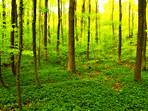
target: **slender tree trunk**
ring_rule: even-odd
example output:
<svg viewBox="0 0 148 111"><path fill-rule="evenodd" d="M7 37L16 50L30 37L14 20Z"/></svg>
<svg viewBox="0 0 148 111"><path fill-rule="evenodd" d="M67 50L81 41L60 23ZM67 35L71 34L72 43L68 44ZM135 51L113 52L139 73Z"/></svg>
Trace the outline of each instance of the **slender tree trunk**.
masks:
<svg viewBox="0 0 148 111"><path fill-rule="evenodd" d="M18 14L17 9L17 3L16 5L15 14L15 18L16 28L15 35L17 36L14 36L18 38L18 18L17 20L18 17L17 12Z"/></svg>
<svg viewBox="0 0 148 111"><path fill-rule="evenodd" d="M87 48L87 60L89 60L89 49L90 37L90 19L91 7L91 0L89 0L89 10L88 23L88 35Z"/></svg>
<svg viewBox="0 0 148 111"><path fill-rule="evenodd" d="M147 41L147 32L146 31L147 30L147 22L146 22L146 8L145 8L145 10L144 10L144 40L143 40L142 70L146 70L146 41ZM146 4L145 4L146 5ZM145 7L146 7L146 6Z"/></svg>
<svg viewBox="0 0 148 111"><path fill-rule="evenodd" d="M1 51L0 54L0 81L5 88L9 88L7 84L3 81L2 76L1 63Z"/></svg>
<svg viewBox="0 0 148 111"><path fill-rule="evenodd" d="M75 25L75 37L76 41L78 41L78 37L77 26L77 17L76 13L77 9L77 0L75 0L75 9L74 7L75 15L74 21Z"/></svg>
<svg viewBox="0 0 148 111"><path fill-rule="evenodd" d="M3 28L2 37L3 39L6 35L5 33L6 25L6 0L2 0L3 10Z"/></svg>
<svg viewBox="0 0 148 111"><path fill-rule="evenodd" d="M62 13L60 13L61 19L61 32L62 44L64 43L63 32L63 18L62 20L63 16L62 18L63 14L63 5L62 0L61 1L61 8L60 12Z"/></svg>
<svg viewBox="0 0 148 111"><path fill-rule="evenodd" d="M131 39L133 36L134 24L134 16L133 5L132 6L132 26L131 35Z"/></svg>
<svg viewBox="0 0 148 111"><path fill-rule="evenodd" d="M44 15L44 60L47 60L48 59L47 54L47 11L46 11ZM49 0L45 0L45 8L47 9L48 1Z"/></svg>
<svg viewBox="0 0 148 111"><path fill-rule="evenodd" d="M96 38L95 38L97 45L98 43L98 0L96 0Z"/></svg>
<svg viewBox="0 0 148 111"><path fill-rule="evenodd" d="M60 39L59 41L60 35L60 24L61 20L59 19L61 19L60 12L60 0L58 0L58 24L57 37L57 45L56 49L57 51L57 55L59 55L59 51Z"/></svg>
<svg viewBox="0 0 148 111"><path fill-rule="evenodd" d="M49 26L50 22L50 12L48 10L48 38L49 36L48 42L50 45L51 41L50 38L51 40L50 28L50 24ZM50 6L51 6L51 5L50 4ZM51 7L50 8L51 10Z"/></svg>
<svg viewBox="0 0 148 111"><path fill-rule="evenodd" d="M69 47L68 52L68 71L70 72L74 72L74 74L76 70L75 69L75 46L74 31L74 4L75 0L70 0L69 5L69 38L68 49Z"/></svg>
<svg viewBox="0 0 148 111"><path fill-rule="evenodd" d="M33 20L32 24L33 38L33 53L34 67L35 81L37 86L41 86L40 85L38 78L37 71L37 66L36 53L36 0L33 0Z"/></svg>
<svg viewBox="0 0 148 111"><path fill-rule="evenodd" d="M121 62L121 48L122 34L121 29L122 15L122 9L121 0L119 0L119 19L120 23L119 28L119 42L118 55L118 62Z"/></svg>
<svg viewBox="0 0 148 111"><path fill-rule="evenodd" d="M40 49L41 37L41 25L40 27L41 23L40 20L41 22L41 0L39 0L39 25L38 23L39 27L39 41L38 54L38 65L41 65L40 60L40 51L41 47Z"/></svg>
<svg viewBox="0 0 148 111"><path fill-rule="evenodd" d="M145 3L146 5L146 0L138 0L138 36L137 45L136 60L136 64L134 77L134 81L139 82L141 82L141 71L142 57L143 44L144 34L144 20L145 12L144 14L146 6Z"/></svg>
<svg viewBox="0 0 148 111"><path fill-rule="evenodd" d="M130 27L130 22L131 10L131 0L129 0L129 38L131 38L131 34Z"/></svg>
<svg viewBox="0 0 148 111"><path fill-rule="evenodd" d="M114 26L114 0L112 0L112 27L113 39L115 39Z"/></svg>
<svg viewBox="0 0 148 111"><path fill-rule="evenodd" d="M10 43L11 41L11 46L10 46L13 50L14 46L14 31L15 33L14 29L16 26L16 20L14 19L16 19L15 15L16 5L16 0L12 0L12 4L11 2L12 6L11 15L11 23L13 31L12 29L11 34L10 41L11 39ZM15 71L16 67L15 69L15 63L14 56L13 52L9 55L11 55L11 66L13 74L16 75L16 69Z"/></svg>
<svg viewBox="0 0 148 111"><path fill-rule="evenodd" d="M83 31L83 27L84 19L85 7L85 0L83 0L82 10L82 14L83 14L81 18L81 25L80 36L79 40L80 38L80 44L81 46L81 42Z"/></svg>
<svg viewBox="0 0 148 111"><path fill-rule="evenodd" d="M21 101L21 95L20 82L19 78L20 74L20 65L21 61L22 49L23 45L22 47L23 43L22 44L23 40L23 16L22 18L23 10L23 0L20 0L20 4L19 7L20 5L19 10L20 10L19 17L19 45L18 58L16 72L16 84L17 88L18 102L19 110L22 111L23 111Z"/></svg>

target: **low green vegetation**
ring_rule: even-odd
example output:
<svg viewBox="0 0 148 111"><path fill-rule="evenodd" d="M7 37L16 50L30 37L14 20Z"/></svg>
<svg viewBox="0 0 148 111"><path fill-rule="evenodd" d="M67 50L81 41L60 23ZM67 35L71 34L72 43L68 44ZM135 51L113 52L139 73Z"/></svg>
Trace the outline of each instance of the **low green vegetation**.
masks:
<svg viewBox="0 0 148 111"><path fill-rule="evenodd" d="M94 55L92 51L90 61L86 61L85 51L77 49L76 58L77 74L67 72L67 59L66 50L63 46L64 51L58 56L49 54L50 56L47 61L41 61L42 66L38 66L38 74L41 85L41 87L36 86L34 77L33 64L32 56L23 54L21 64L20 77L20 81L22 97L23 109L26 111L148 111L148 92L147 85L148 87L147 74L147 70L142 72L142 83L137 83L133 81L134 70L135 64L135 59L132 55L131 57L126 56L122 57L128 59L124 60L120 64L115 62L117 59L114 51L109 50L99 54L100 50L96 50L96 60L93 59ZM4 88L0 83L0 108L2 111L9 110L18 110L17 95L17 91L16 86L15 77L12 73L11 69L8 65L7 67L3 65L2 69L4 81L8 84L10 88L8 89Z"/></svg>

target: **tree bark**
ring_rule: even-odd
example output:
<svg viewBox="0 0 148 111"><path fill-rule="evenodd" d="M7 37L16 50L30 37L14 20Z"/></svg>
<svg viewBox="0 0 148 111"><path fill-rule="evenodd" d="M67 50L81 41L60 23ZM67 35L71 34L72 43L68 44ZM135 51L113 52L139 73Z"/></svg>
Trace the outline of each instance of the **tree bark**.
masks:
<svg viewBox="0 0 148 111"><path fill-rule="evenodd" d="M75 0L75 8L74 9L75 13L74 17L75 16L74 20L75 26L75 37L76 41L78 41L78 37L77 26L77 17L76 13L77 9L77 0Z"/></svg>
<svg viewBox="0 0 148 111"><path fill-rule="evenodd" d="M37 86L41 86L40 85L38 78L37 71L37 66L36 53L36 0L33 0L33 20L32 24L33 38L33 53L34 67L35 81Z"/></svg>
<svg viewBox="0 0 148 111"><path fill-rule="evenodd" d="M112 0L112 27L113 39L115 39L114 26L114 0Z"/></svg>
<svg viewBox="0 0 148 111"><path fill-rule="evenodd" d="M22 47L23 43L23 16L22 18L23 10L23 0L20 0L20 4L19 7L20 5L19 10L20 10L19 17L19 45L18 58L16 72L16 84L17 88L18 102L19 110L22 111L23 111L22 105L21 102L21 93L20 82L19 78L20 74L19 75L20 71L20 65L21 61L22 49L23 45Z"/></svg>
<svg viewBox="0 0 148 111"><path fill-rule="evenodd" d="M98 43L98 0L96 0L96 38L95 38L97 45Z"/></svg>
<svg viewBox="0 0 148 111"><path fill-rule="evenodd" d="M89 59L89 49L90 37L90 19L91 7L91 0L89 0L89 10L88 23L88 35L87 48L87 62Z"/></svg>
<svg viewBox="0 0 148 111"><path fill-rule="evenodd" d="M4 33L6 28L6 0L2 0L3 12L3 27L2 38L5 38L6 34Z"/></svg>
<svg viewBox="0 0 148 111"><path fill-rule="evenodd" d="M63 7L62 9L63 5L62 0L61 1L61 7L60 11L61 23L61 32L62 44L64 43L63 32L63 18L62 20L63 16L62 18L63 14Z"/></svg>
<svg viewBox="0 0 148 111"><path fill-rule="evenodd" d="M141 82L141 71L142 57L143 44L144 34L144 18L145 14L144 11L146 7L145 3L146 5L146 0L138 0L138 36L137 45L136 60L136 64L134 77L134 81L139 82Z"/></svg>
<svg viewBox="0 0 148 111"><path fill-rule="evenodd" d="M81 18L81 25L80 36L79 40L80 38L80 45L81 47L81 42L83 31L83 27L84 19L85 7L85 0L83 0L82 10L82 14L83 14Z"/></svg>
<svg viewBox="0 0 148 111"><path fill-rule="evenodd" d="M74 31L74 4L75 0L70 0L69 5L69 38L68 49L69 47L68 52L68 71L70 72L74 72L75 74L75 46Z"/></svg>
<svg viewBox="0 0 148 111"><path fill-rule="evenodd" d="M1 51L0 54L0 81L5 88L9 88L7 84L3 81L2 75L1 64Z"/></svg>
<svg viewBox="0 0 148 111"><path fill-rule="evenodd" d="M142 70L146 70L146 41L147 41L147 32L146 31L147 30L147 22L146 22L146 8L145 8L145 10L144 10L144 40L143 40ZM146 5L146 4L145 4ZM146 6L145 7L146 7Z"/></svg>
<svg viewBox="0 0 148 111"><path fill-rule="evenodd" d="M122 26L121 28L122 16L122 9L121 0L119 0L119 22L120 20L119 29L119 42L118 55L118 61L120 64L121 60L121 46L122 36L122 31L121 30Z"/></svg>
<svg viewBox="0 0 148 111"><path fill-rule="evenodd" d="M46 11L44 14L44 60L47 60L48 59L47 54L47 10ZM48 2L48 0L45 0L45 8L47 9Z"/></svg>
<svg viewBox="0 0 148 111"><path fill-rule="evenodd" d="M39 22L38 20L39 24L38 23L39 27L39 41L38 54L38 65L41 65L40 60L40 51L41 47L40 49L41 37L41 25L40 27L41 23L40 20L41 22L41 0L39 0Z"/></svg>
<svg viewBox="0 0 148 111"><path fill-rule="evenodd" d="M15 15L16 8L16 0L12 0L12 4L11 2L12 6L11 15L11 22L12 28L10 40L11 43L10 48L12 48L13 50L14 46L14 36L15 32L14 29L16 26L16 19L15 21L16 17L15 18L16 14ZM14 56L13 52L10 53L11 57L11 66L13 74L16 75L16 70L15 63Z"/></svg>
<svg viewBox="0 0 148 111"><path fill-rule="evenodd" d="M56 49L57 51L57 55L59 55L59 50L60 40L59 42L60 34L60 24L61 20L60 17L61 19L60 12L60 0L58 0L58 24L57 37L57 45Z"/></svg>
<svg viewBox="0 0 148 111"><path fill-rule="evenodd" d="M131 11L131 0L129 0L129 40L131 37L131 33L130 28L131 30L130 23Z"/></svg>

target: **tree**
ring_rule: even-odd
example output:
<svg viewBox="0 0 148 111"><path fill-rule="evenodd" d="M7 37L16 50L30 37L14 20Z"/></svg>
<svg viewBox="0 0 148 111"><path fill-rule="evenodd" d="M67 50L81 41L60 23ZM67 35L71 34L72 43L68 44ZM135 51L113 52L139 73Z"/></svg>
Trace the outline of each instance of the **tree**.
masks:
<svg viewBox="0 0 148 111"><path fill-rule="evenodd" d="M33 38L33 53L34 67L35 81L37 86L41 86L40 85L38 78L37 71L37 66L36 53L36 0L33 0L33 20L32 24Z"/></svg>
<svg viewBox="0 0 148 111"><path fill-rule="evenodd" d="M97 45L98 43L98 0L96 0L96 39L95 37L96 40Z"/></svg>
<svg viewBox="0 0 148 111"><path fill-rule="evenodd" d="M142 57L143 44L144 34L144 20L146 5L146 0L138 0L138 36L137 45L136 60L136 64L134 77L134 81L139 82L141 82L141 71Z"/></svg>
<svg viewBox="0 0 148 111"><path fill-rule="evenodd" d="M146 70L146 48L147 34L147 30L146 32L147 28L146 15L146 9L145 7L144 14L144 36L143 45L143 49L142 62L142 70ZM145 5L146 5L146 4L145 3Z"/></svg>
<svg viewBox="0 0 148 111"><path fill-rule="evenodd" d="M114 25L114 0L112 0L112 27L113 39L115 39L115 38Z"/></svg>
<svg viewBox="0 0 148 111"><path fill-rule="evenodd" d="M74 72L75 74L75 46L74 31L74 4L75 0L70 0L69 5L69 38L68 42L69 40L68 45L68 71L70 72Z"/></svg>
<svg viewBox="0 0 148 111"><path fill-rule="evenodd" d="M63 16L62 18L63 14L63 5L62 0L61 1L61 7L60 11L61 21L61 32L62 44L64 43L63 32L63 18L62 20Z"/></svg>
<svg viewBox="0 0 148 111"><path fill-rule="evenodd" d="M89 0L89 10L88 23L88 35L87 48L87 60L89 60L89 48L90 36L90 19L91 7L91 0Z"/></svg>
<svg viewBox="0 0 148 111"><path fill-rule="evenodd" d="M81 42L83 30L84 17L85 9L85 0L83 0L82 11L81 24L80 37L80 45L81 43Z"/></svg>
<svg viewBox="0 0 148 111"><path fill-rule="evenodd" d="M6 10L5 12L6 8L6 0L2 0L3 12L3 30L2 37L4 38L6 36L4 32L4 31L6 28Z"/></svg>
<svg viewBox="0 0 148 111"><path fill-rule="evenodd" d="M77 9L77 0L75 0L75 8L74 9L75 13L75 17L74 21L75 25L75 33L76 33L75 37L76 41L78 41L78 37L77 26L77 17L76 13Z"/></svg>
<svg viewBox="0 0 148 111"><path fill-rule="evenodd" d="M41 22L41 0L39 0L39 20L38 18L39 22L38 25L39 23L39 40L38 53L38 64L41 65L40 60L40 49L41 37L41 26L40 26L41 24L40 20Z"/></svg>
<svg viewBox="0 0 148 111"><path fill-rule="evenodd" d="M18 57L17 61L16 76L16 84L17 88L18 102L19 110L22 111L23 111L21 101L21 94L20 83L18 82L20 82L19 78L20 74L19 75L20 69L21 57L22 53L23 41L23 15L22 17L23 11L23 0L20 0L19 11L20 11L19 14L19 46Z"/></svg>
<svg viewBox="0 0 148 111"><path fill-rule="evenodd" d="M46 10L44 14L44 60L45 60L49 59L47 57L47 10L48 0L45 0L45 8Z"/></svg>
<svg viewBox="0 0 148 111"><path fill-rule="evenodd" d="M11 44L10 48L11 47L13 50L14 46L14 31L15 33L14 29L16 26L16 19L15 21L16 17L15 18L16 14L15 15L16 8L16 0L12 0L12 4L11 2L12 6L11 15L11 22L12 28L10 40ZM11 56L11 66L13 74L16 75L16 71L15 68L16 70L15 65L14 55L12 51Z"/></svg>
<svg viewBox="0 0 148 111"><path fill-rule="evenodd" d="M61 16L60 11L60 0L58 0L58 24L57 37L57 46L56 51L57 49L57 55L59 55L59 48L60 40L59 42L60 32L60 26L61 18L60 14Z"/></svg>
<svg viewBox="0 0 148 111"><path fill-rule="evenodd" d="M1 63L1 51L0 54L0 81L5 88L8 88L8 86L3 80L2 76Z"/></svg>
<svg viewBox="0 0 148 111"><path fill-rule="evenodd" d="M119 29L119 41L118 54L118 62L121 62L121 45L122 37L121 26L122 22L121 24L122 20L122 9L121 0L119 0L119 22L120 20Z"/></svg>
<svg viewBox="0 0 148 111"><path fill-rule="evenodd" d="M131 34L130 27L130 22L131 10L131 0L129 0L129 38L131 38Z"/></svg>

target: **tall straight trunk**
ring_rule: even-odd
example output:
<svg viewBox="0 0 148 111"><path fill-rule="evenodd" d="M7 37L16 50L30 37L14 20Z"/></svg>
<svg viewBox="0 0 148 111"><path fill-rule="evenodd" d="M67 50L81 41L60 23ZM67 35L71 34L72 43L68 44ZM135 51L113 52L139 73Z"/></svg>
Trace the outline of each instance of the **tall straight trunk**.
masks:
<svg viewBox="0 0 148 111"><path fill-rule="evenodd" d="M113 39L115 39L114 26L114 0L112 0L112 29Z"/></svg>
<svg viewBox="0 0 148 111"><path fill-rule="evenodd" d="M131 29L130 24L131 11L131 0L129 0L129 38L131 38L131 34L130 27Z"/></svg>
<svg viewBox="0 0 148 111"><path fill-rule="evenodd" d="M96 38L95 38L97 45L98 43L98 0L96 0Z"/></svg>
<svg viewBox="0 0 148 111"><path fill-rule="evenodd" d="M75 14L74 16L75 18L74 17L75 29L75 37L76 41L78 41L78 37L77 26L77 17L76 13L77 9L77 0L75 0L75 6L74 10Z"/></svg>
<svg viewBox="0 0 148 111"><path fill-rule="evenodd" d="M68 71L70 72L74 72L74 74L76 70L75 69L75 46L74 31L74 4L75 0L70 0L69 5L69 38L68 42L69 40L68 45Z"/></svg>
<svg viewBox="0 0 148 111"><path fill-rule="evenodd" d="M90 19L91 7L91 0L89 0L89 10L88 23L88 35L87 48L87 60L89 60L89 49L90 37Z"/></svg>
<svg viewBox="0 0 148 111"><path fill-rule="evenodd" d="M122 34L121 30L122 26L121 28L122 16L122 9L121 0L119 0L119 22L120 20L119 29L119 41L118 54L118 62L121 62L121 48Z"/></svg>
<svg viewBox="0 0 148 111"><path fill-rule="evenodd" d="M1 63L1 51L0 54L0 81L5 88L8 88L8 86L3 80L2 76Z"/></svg>
<svg viewBox="0 0 148 111"><path fill-rule="evenodd" d="M47 11L44 13L44 60L47 60L48 59L47 54ZM47 9L48 1L49 0L45 0L45 8Z"/></svg>
<svg viewBox="0 0 148 111"><path fill-rule="evenodd" d="M11 44L10 48L11 47L13 50L14 46L14 33L15 33L14 29L16 26L16 22L15 18L16 20L15 14L16 16L15 12L16 8L16 0L13 0L11 4L12 4L11 17L11 23L13 31L12 29L11 34L10 40ZM15 64L14 56L13 52L9 55L11 55L11 66L13 74L16 75L16 71Z"/></svg>
<svg viewBox="0 0 148 111"><path fill-rule="evenodd" d="M144 20L145 12L144 14L146 6L145 3L146 5L146 0L138 0L138 36L137 45L136 60L136 64L134 77L134 81L139 82L141 82L141 71L142 57L143 44L144 34Z"/></svg>
<svg viewBox="0 0 148 111"><path fill-rule="evenodd" d="M40 86L39 79L38 81L37 68L37 62L36 58L37 60L36 55L36 0L33 0L33 19L32 24L33 38L33 53L34 67L35 81L37 86Z"/></svg>
<svg viewBox="0 0 148 111"><path fill-rule="evenodd" d="M38 25L39 29L39 42L38 45L39 43L38 50L38 65L41 65L40 60L40 51L41 47L40 49L41 37L41 21L40 23L41 19L41 0L39 0L39 20L38 18L39 22L38 20L39 24L38 23L39 27Z"/></svg>
<svg viewBox="0 0 148 111"><path fill-rule="evenodd" d="M16 75L16 84L17 88L18 102L19 110L22 111L23 111L21 101L21 95L20 82L19 78L20 74L20 69L21 57L22 53L23 41L23 16L22 18L23 10L23 0L18 1L20 2L20 3L19 7L20 5L19 9L20 13L19 14L19 45L18 58L17 62Z"/></svg>
<svg viewBox="0 0 148 111"><path fill-rule="evenodd" d="M49 11L48 12L48 37L49 37L48 41L49 45L51 43L51 39L50 28L50 16L51 16ZM51 10L51 6L50 4L50 9L48 9Z"/></svg>
<svg viewBox="0 0 148 111"><path fill-rule="evenodd" d="M132 26L131 35L131 39L133 36L134 24L134 16L133 5L132 6Z"/></svg>
<svg viewBox="0 0 148 111"><path fill-rule="evenodd" d="M82 14L83 14L81 18L81 25L80 36L79 40L80 38L80 43L81 45L81 41L83 32L83 27L84 19L85 7L85 0L83 0L82 10Z"/></svg>
<svg viewBox="0 0 148 111"><path fill-rule="evenodd" d="M147 32L146 31L147 30L147 22L146 22L146 8L145 8L145 10L144 10L144 40L143 40L142 70L146 70L146 41L147 41ZM146 4L145 4L146 5ZM145 7L146 7L146 6Z"/></svg>
<svg viewBox="0 0 148 111"><path fill-rule="evenodd" d="M59 19L61 19L60 14L60 0L58 0L58 23L57 36L57 45L56 49L57 51L57 55L59 55L59 48L60 40L59 42L60 34L60 24L61 20Z"/></svg>
<svg viewBox="0 0 148 111"><path fill-rule="evenodd" d="M62 20L63 16L62 18L63 14L63 5L62 0L61 1L61 8L60 12L61 20L61 32L62 44L64 43L63 32L63 18Z"/></svg>
<svg viewBox="0 0 148 111"><path fill-rule="evenodd" d="M17 3L16 5L15 14L15 18L16 28L17 28L15 32L15 33L16 36L14 36L18 38L18 17L17 13L18 15L17 8Z"/></svg>
<svg viewBox="0 0 148 111"><path fill-rule="evenodd" d="M6 32L4 31L6 28L6 0L2 0L3 12L3 27L2 38L3 38L7 35L3 32Z"/></svg>

